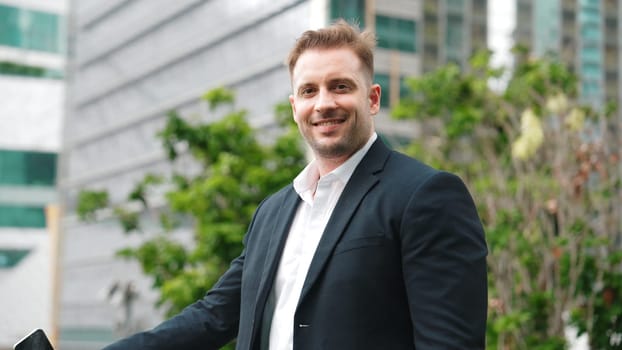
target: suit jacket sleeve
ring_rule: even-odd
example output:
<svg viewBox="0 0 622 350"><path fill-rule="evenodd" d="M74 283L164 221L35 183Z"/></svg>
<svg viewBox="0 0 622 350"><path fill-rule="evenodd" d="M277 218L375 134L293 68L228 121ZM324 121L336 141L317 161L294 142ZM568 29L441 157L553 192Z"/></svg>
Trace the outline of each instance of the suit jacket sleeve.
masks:
<svg viewBox="0 0 622 350"><path fill-rule="evenodd" d="M151 330L135 334L107 346L102 350L167 350L194 349L217 350L235 338L238 332L240 318L242 277L246 253L246 247L239 257L232 261L229 268L212 288L202 299L185 308L181 313L165 321ZM259 204L244 238L245 247L248 242L252 229L261 207L267 200Z"/></svg>
<svg viewBox="0 0 622 350"><path fill-rule="evenodd" d="M401 242L403 271L413 326L414 339L417 350L438 349L485 349L485 340L487 307L486 246L483 229L470 194L458 176L443 172L433 174L418 187L411 196L402 223Z"/></svg>
<svg viewBox="0 0 622 350"><path fill-rule="evenodd" d="M240 296L240 287L244 254L233 261L230 267L204 298L185 308L181 313L166 321L151 330L135 334L105 347L104 350L152 350L185 349L218 349L234 338L238 331Z"/></svg>

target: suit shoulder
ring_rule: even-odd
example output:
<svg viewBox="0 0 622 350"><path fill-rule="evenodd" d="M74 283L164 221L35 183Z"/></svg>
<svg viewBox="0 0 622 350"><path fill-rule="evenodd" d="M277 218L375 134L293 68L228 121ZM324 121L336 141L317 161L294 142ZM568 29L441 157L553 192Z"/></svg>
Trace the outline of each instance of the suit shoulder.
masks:
<svg viewBox="0 0 622 350"><path fill-rule="evenodd" d="M266 200L280 200L286 197L291 194L292 191L294 191L292 182L291 184L290 182L289 184L283 187L276 192L267 197Z"/></svg>
<svg viewBox="0 0 622 350"><path fill-rule="evenodd" d="M398 171L405 172L409 175L415 174L421 178L427 178L428 176L432 176L441 172L439 169L436 169L425 163L419 160L394 150L391 152L386 165L386 170L391 171Z"/></svg>
<svg viewBox="0 0 622 350"><path fill-rule="evenodd" d="M402 185L411 187L414 191L418 191L422 189L438 191L437 193L449 193L453 192L460 193L464 193L471 197L471 194L467 184L458 174L435 168L418 160L398 152L393 152L391 159L394 158L391 173L395 174L400 171L405 174L400 176L403 180ZM393 175L394 179L398 175Z"/></svg>
<svg viewBox="0 0 622 350"><path fill-rule="evenodd" d="M391 151L390 155L385 165L384 172L393 179L401 179L401 184L405 185L407 184L416 188L431 181L445 183L460 183L464 184L464 181L456 174L450 172L435 168L412 157L396 151Z"/></svg>
<svg viewBox="0 0 622 350"><path fill-rule="evenodd" d="M258 207L258 210L263 208L264 209L274 208L276 206L280 206L283 201L291 195L292 191L294 191L292 183L290 183L279 190L269 195L265 198L261 202Z"/></svg>

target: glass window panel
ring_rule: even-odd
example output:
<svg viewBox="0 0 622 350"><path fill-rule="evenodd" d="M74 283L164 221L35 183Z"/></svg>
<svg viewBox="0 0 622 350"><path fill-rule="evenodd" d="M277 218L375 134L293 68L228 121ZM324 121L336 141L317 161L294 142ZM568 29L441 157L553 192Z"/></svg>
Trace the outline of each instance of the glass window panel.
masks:
<svg viewBox="0 0 622 350"><path fill-rule="evenodd" d="M386 48L390 47L391 43L389 39L392 35L391 26L391 22L389 18L384 16L376 16L376 34L378 42L378 46Z"/></svg>
<svg viewBox="0 0 622 350"><path fill-rule="evenodd" d="M407 83L407 78L405 77L401 77L400 80L400 98L403 98L409 95L410 91L410 89Z"/></svg>
<svg viewBox="0 0 622 350"><path fill-rule="evenodd" d="M32 228L45 228L46 226L44 208L40 207L18 206L0 205L0 227L18 227L23 228L27 227Z"/></svg>
<svg viewBox="0 0 622 350"><path fill-rule="evenodd" d="M56 155L47 153L33 153L35 152L27 154L25 166L25 171L27 178L27 183L34 185L52 185L55 183L56 173Z"/></svg>
<svg viewBox="0 0 622 350"><path fill-rule="evenodd" d="M461 51L464 42L463 38L464 34L464 21L462 16L449 15L447 19L446 40L446 45L447 49L451 49Z"/></svg>
<svg viewBox="0 0 622 350"><path fill-rule="evenodd" d="M64 27L63 18L55 14L18 8L4 5L0 5L0 45L4 45L26 49L56 53L62 53L64 50L63 39Z"/></svg>
<svg viewBox="0 0 622 350"><path fill-rule="evenodd" d="M332 0L331 3L331 8L330 17L333 21L339 18L342 18L351 23L356 23L361 27L365 27L365 0Z"/></svg>
<svg viewBox="0 0 622 350"><path fill-rule="evenodd" d="M376 18L376 31L378 42L378 46L383 48L392 49L409 52L416 52L416 21L379 15Z"/></svg>
<svg viewBox="0 0 622 350"><path fill-rule="evenodd" d="M592 47L586 47L581 50L581 57L583 61L587 61L600 63L602 56L601 57L601 52L598 48Z"/></svg>
<svg viewBox="0 0 622 350"><path fill-rule="evenodd" d="M4 269L13 267L19 263L29 252L28 250L16 249L0 249L0 269Z"/></svg>
<svg viewBox="0 0 622 350"><path fill-rule="evenodd" d="M448 10L456 11L458 12L462 12L464 8L464 1L462 0L448 0L447 2L447 6Z"/></svg>
<svg viewBox="0 0 622 350"><path fill-rule="evenodd" d="M54 186L56 178L56 169L57 155L53 153L18 151L0 150L0 185L31 185Z"/></svg>
<svg viewBox="0 0 622 350"><path fill-rule="evenodd" d="M381 107L386 108L388 108L390 104L390 79L389 75L385 74L375 74L375 76L374 81L381 86Z"/></svg>
<svg viewBox="0 0 622 350"><path fill-rule="evenodd" d="M379 73L374 76L374 82L380 85L382 94L381 99L381 107L386 108L390 108L390 87L391 89L390 76L387 74ZM406 77L401 76L400 79L400 88L399 97L402 98L407 96L410 92L409 88L406 82Z"/></svg>
<svg viewBox="0 0 622 350"><path fill-rule="evenodd" d="M17 8L4 5L0 5L0 45L3 45L16 47L20 47L20 37L18 21L19 12Z"/></svg>
<svg viewBox="0 0 622 350"><path fill-rule="evenodd" d="M0 184L15 184L20 185L25 183L24 164L24 158L20 152L8 151L0 151Z"/></svg>

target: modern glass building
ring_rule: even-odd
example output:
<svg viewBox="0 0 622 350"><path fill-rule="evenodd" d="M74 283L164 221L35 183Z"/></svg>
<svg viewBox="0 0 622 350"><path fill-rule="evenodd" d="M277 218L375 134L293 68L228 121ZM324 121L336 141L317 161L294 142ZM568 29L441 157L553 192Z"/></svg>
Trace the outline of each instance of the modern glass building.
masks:
<svg viewBox="0 0 622 350"><path fill-rule="evenodd" d="M54 195L49 192L54 192L56 176L56 153L27 150L0 150L0 168L2 172L0 176L0 183L4 188L4 194L3 203L0 207L0 227L12 227L45 228L46 224L44 209L50 200L54 201Z"/></svg>
<svg viewBox="0 0 622 350"><path fill-rule="evenodd" d="M382 106L388 108L396 104L406 91L403 82L406 76L428 72L446 63L454 63L463 68L467 67L469 58L479 50L487 50L487 23L488 5L486 0L436 0L404 1L382 1L348 0L346 1L330 1L330 19L343 18L356 22L375 31L378 39L376 74L375 80L382 86L383 95ZM393 133L398 133L401 126ZM410 134L413 129L406 129ZM388 121L385 127L390 128Z"/></svg>
<svg viewBox="0 0 622 350"><path fill-rule="evenodd" d="M463 68L467 66L469 58L477 51L487 49L487 36L488 28L487 24L488 4L487 0L424 0L423 19L423 33L424 45L422 45L423 57L423 71L427 72L436 68L440 64L453 62Z"/></svg>
<svg viewBox="0 0 622 350"><path fill-rule="evenodd" d="M0 106L0 285L0 349L10 349L15 342L35 328L44 328L49 334L54 332L52 300L54 287L53 279L54 259L51 251L54 241L50 226L53 209L58 201L56 189L58 152L60 148L60 137L64 96L63 72L65 59L65 33L66 5L63 1L16 1L0 0L0 95L2 99Z"/></svg>
<svg viewBox="0 0 622 350"><path fill-rule="evenodd" d="M485 47L486 0L451 1L447 0L266 0L244 1L218 0L113 0L103 1L73 0L69 15L68 102L58 180L60 185L64 210L62 221L63 245L63 287L60 318L60 348L65 349L95 349L127 332L150 327L162 320L161 312L153 307L157 296L136 264L115 258L117 249L137 245L152 234L125 235L113 218L102 215L92 224L79 221L74 213L79 192L83 189L108 191L110 203L124 204L128 191L147 173L168 173L171 168L155 134L163 127L167 112L173 109L190 118L204 117L206 109L199 97L206 91L223 85L236 91L236 108L248 109L253 127L270 129L274 124L273 105L286 101L290 91L289 77L283 62L295 40L305 30L319 27L341 17L376 31L379 41L375 65L376 79L383 87L383 107L389 107L397 102L404 91L403 77L419 74L449 60L463 64L475 47ZM377 129L388 140L417 135L416 124L393 122L388 116L388 108L384 108L377 118ZM134 285L138 297L133 298L131 319L123 319L124 310L110 303L104 296L113 285ZM435 10L437 19L434 26L439 34L431 41L426 39L426 22ZM435 51L424 65L422 56L427 52L426 43Z"/></svg>
<svg viewBox="0 0 622 350"><path fill-rule="evenodd" d="M619 106L622 101L622 81L619 76L622 65L622 34L620 19L622 15L622 0L553 0L549 1L517 0L517 15L516 42L525 46L536 56L549 55L565 62L580 77L580 97L586 103L598 108L609 102L616 102Z"/></svg>

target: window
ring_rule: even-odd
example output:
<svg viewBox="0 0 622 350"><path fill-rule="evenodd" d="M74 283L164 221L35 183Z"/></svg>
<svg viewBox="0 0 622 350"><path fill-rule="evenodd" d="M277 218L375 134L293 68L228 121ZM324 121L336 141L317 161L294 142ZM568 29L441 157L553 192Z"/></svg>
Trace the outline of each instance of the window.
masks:
<svg viewBox="0 0 622 350"><path fill-rule="evenodd" d="M380 15L376 15L376 31L379 47L398 50L408 52L416 52L416 24L414 20L404 19Z"/></svg>
<svg viewBox="0 0 622 350"><path fill-rule="evenodd" d="M600 78L600 77L602 73L602 69L600 65L587 62L583 62L581 66L582 68L582 75L585 79L589 79L591 78L596 79Z"/></svg>
<svg viewBox="0 0 622 350"><path fill-rule="evenodd" d="M52 153L0 150L0 185L31 185L54 186L56 178L56 167L57 155Z"/></svg>
<svg viewBox="0 0 622 350"><path fill-rule="evenodd" d="M458 13L463 13L464 11L464 0L447 0L446 5L447 3L447 10L451 12L452 11Z"/></svg>
<svg viewBox="0 0 622 350"><path fill-rule="evenodd" d="M60 53L64 52L64 43L63 39L64 35L63 19L59 16L55 14L38 11L28 10L10 6L0 5L0 45L10 46L24 49L56 53Z"/></svg>
<svg viewBox="0 0 622 350"><path fill-rule="evenodd" d="M391 84L391 80L389 75L380 73L375 75L374 82L381 86L381 108L390 108ZM409 91L407 86L405 82L405 77L400 77L400 90L399 97L401 98L407 95Z"/></svg>
<svg viewBox="0 0 622 350"><path fill-rule="evenodd" d="M463 16L454 14L449 14L447 17L447 24L445 42L445 46L448 59L460 60L462 56L464 41L465 43L464 37L465 33L464 22Z"/></svg>
<svg viewBox="0 0 622 350"><path fill-rule="evenodd" d="M583 62L598 63L599 65L602 59L601 50L597 47L588 47L582 49L580 55L582 63Z"/></svg>
<svg viewBox="0 0 622 350"><path fill-rule="evenodd" d="M385 74L376 74L374 79L375 83L379 84L381 87L381 107L384 108L388 108L390 104L390 79L389 75Z"/></svg>
<svg viewBox="0 0 622 350"><path fill-rule="evenodd" d="M0 249L0 269L4 269L13 267L19 263L29 252L28 250L16 249Z"/></svg>
<svg viewBox="0 0 622 350"><path fill-rule="evenodd" d="M39 228L45 228L46 224L44 208L42 207L19 206L5 205L0 205L0 227Z"/></svg>
<svg viewBox="0 0 622 350"><path fill-rule="evenodd" d="M337 19L342 18L351 23L358 24L362 29L365 25L365 0L331 0L330 17L332 21Z"/></svg>

